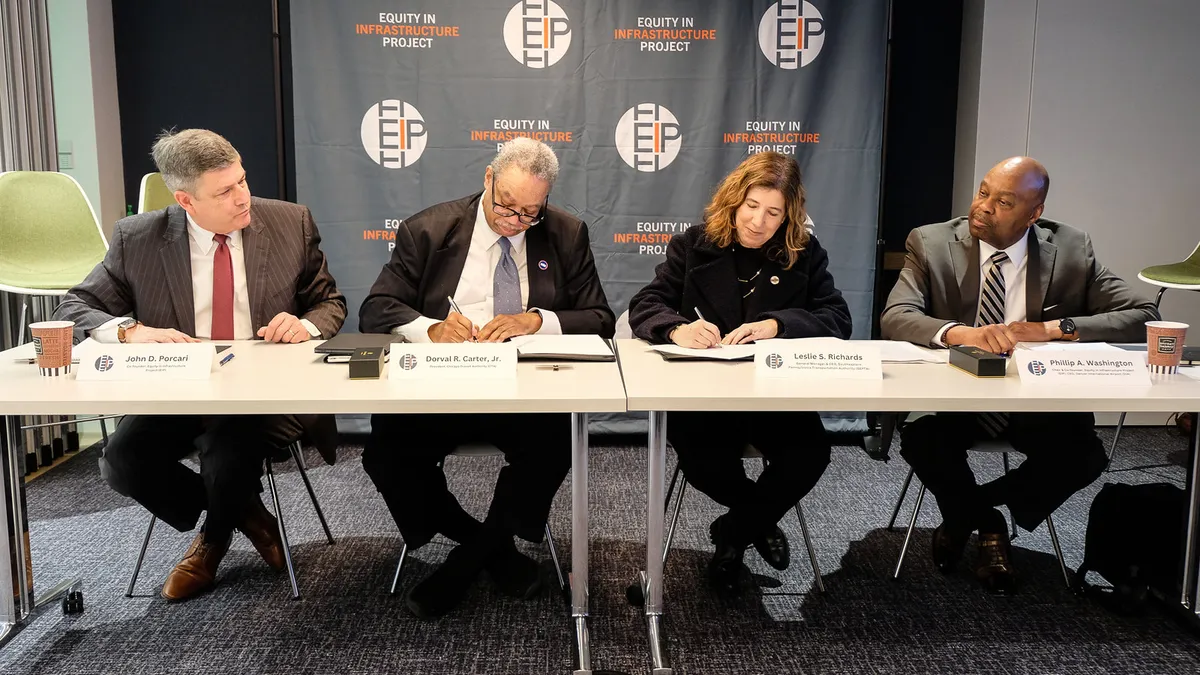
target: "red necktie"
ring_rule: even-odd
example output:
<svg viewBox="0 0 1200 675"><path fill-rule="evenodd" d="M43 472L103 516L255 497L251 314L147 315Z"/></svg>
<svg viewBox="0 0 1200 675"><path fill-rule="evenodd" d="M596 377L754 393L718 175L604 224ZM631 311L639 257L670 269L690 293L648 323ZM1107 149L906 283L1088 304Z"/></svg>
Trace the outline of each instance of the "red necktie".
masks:
<svg viewBox="0 0 1200 675"><path fill-rule="evenodd" d="M218 245L214 256L213 269L213 291L211 340L234 340L234 286L231 254L227 243L228 235L215 234L214 237Z"/></svg>

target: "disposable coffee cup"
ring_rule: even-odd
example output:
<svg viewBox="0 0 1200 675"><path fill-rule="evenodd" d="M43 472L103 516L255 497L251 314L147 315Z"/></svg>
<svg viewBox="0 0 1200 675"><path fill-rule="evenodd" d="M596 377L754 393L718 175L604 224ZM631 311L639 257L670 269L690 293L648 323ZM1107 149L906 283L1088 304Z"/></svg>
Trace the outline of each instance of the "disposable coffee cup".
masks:
<svg viewBox="0 0 1200 675"><path fill-rule="evenodd" d="M37 358L37 365L42 375L53 377L68 374L71 370L74 321L46 321L29 324Z"/></svg>
<svg viewBox="0 0 1200 675"><path fill-rule="evenodd" d="M1167 321L1152 321L1146 323L1147 338L1148 365L1151 373L1172 374L1177 372L1181 361L1188 324L1184 323Z"/></svg>

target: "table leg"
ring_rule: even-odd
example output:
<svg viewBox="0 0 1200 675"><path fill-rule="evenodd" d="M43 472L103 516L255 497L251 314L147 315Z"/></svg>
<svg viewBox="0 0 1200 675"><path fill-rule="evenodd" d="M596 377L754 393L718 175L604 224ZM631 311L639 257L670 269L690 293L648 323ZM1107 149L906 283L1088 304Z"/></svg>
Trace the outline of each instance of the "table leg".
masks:
<svg viewBox="0 0 1200 675"><path fill-rule="evenodd" d="M4 502L4 518L0 519L0 534L3 538L7 552L0 559L0 646L14 635L34 607L33 585L30 560L29 536L24 479L24 452L19 441L19 418L0 417L0 442L3 446L0 456L0 493Z"/></svg>
<svg viewBox="0 0 1200 675"><path fill-rule="evenodd" d="M663 558L665 515L663 507L666 476L666 412L651 412L649 418L648 457L647 555L645 571L642 576L642 587L652 668L651 675L671 675L672 671L665 649L667 641L663 632L662 620L663 596Z"/></svg>
<svg viewBox="0 0 1200 675"><path fill-rule="evenodd" d="M1186 537L1181 604L1196 616L1200 618L1200 583L1198 583L1198 547L1200 547L1200 415L1196 415L1193 419L1192 429L1189 442L1189 454L1190 470L1187 477L1188 499L1189 506L1187 517Z"/></svg>
<svg viewBox="0 0 1200 675"><path fill-rule="evenodd" d="M588 532L588 417L586 413L572 413L572 523L571 612L574 637L575 663L573 675L588 675L592 673L588 624L589 583L588 568L589 543Z"/></svg>

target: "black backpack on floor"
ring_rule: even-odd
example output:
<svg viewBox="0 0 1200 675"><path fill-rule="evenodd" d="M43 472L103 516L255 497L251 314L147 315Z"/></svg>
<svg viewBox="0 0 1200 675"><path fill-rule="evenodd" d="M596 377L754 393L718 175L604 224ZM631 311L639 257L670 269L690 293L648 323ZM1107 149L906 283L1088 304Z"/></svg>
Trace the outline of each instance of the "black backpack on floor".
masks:
<svg viewBox="0 0 1200 675"><path fill-rule="evenodd" d="M1085 538L1085 557L1074 578L1078 591L1094 597L1114 611L1127 615L1144 613L1152 594L1167 599L1178 598L1181 591L1181 560L1184 537L1186 498L1184 490L1167 483L1135 485L1105 483L1091 505ZM1085 578L1089 570L1098 573L1113 586L1109 591L1088 585Z"/></svg>

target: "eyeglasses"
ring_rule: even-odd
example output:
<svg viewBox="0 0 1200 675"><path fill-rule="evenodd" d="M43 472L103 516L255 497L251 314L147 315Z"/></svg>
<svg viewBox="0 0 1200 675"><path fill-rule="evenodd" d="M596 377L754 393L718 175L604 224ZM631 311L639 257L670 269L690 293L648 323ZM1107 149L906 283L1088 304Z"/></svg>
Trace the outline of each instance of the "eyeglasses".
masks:
<svg viewBox="0 0 1200 675"><path fill-rule="evenodd" d="M495 214L505 218L516 216L521 223L529 226L533 226L541 222L545 218L542 214L548 202L548 195L537 215L529 215L499 204L495 200L495 192L498 188L498 183L493 182L493 191L491 198L493 204L492 209Z"/></svg>

